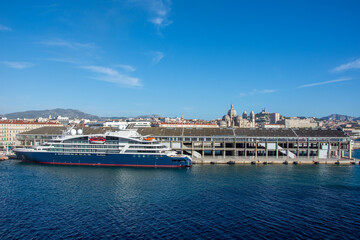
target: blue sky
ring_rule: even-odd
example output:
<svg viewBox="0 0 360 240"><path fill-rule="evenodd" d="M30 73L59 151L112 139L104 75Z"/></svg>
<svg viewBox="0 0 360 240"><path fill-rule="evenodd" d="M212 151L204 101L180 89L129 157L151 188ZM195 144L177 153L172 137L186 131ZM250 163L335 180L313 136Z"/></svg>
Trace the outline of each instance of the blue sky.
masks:
<svg viewBox="0 0 360 240"><path fill-rule="evenodd" d="M268 111L288 116L313 116L320 117L335 113L360 116L359 100L360 78L360 1L217 1L157 0L51 1L3 0L0 9L0 82L2 90L0 97L0 113L58 108L71 108L101 116L133 116L156 113L165 116L182 116L189 118L213 119L224 116L232 103L239 114L245 110L259 112L265 105Z"/></svg>

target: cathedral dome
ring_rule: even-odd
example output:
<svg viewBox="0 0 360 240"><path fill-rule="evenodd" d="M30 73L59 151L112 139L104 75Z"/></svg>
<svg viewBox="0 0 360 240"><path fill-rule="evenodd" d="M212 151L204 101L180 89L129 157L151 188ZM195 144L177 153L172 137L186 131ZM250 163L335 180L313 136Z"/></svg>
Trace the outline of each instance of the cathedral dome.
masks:
<svg viewBox="0 0 360 240"><path fill-rule="evenodd" d="M220 127L227 127L227 123L224 121L220 121Z"/></svg>
<svg viewBox="0 0 360 240"><path fill-rule="evenodd" d="M245 120L248 116L247 113L248 112L244 111L242 116Z"/></svg>
<svg viewBox="0 0 360 240"><path fill-rule="evenodd" d="M232 118L236 117L237 115L236 111L233 107L233 104L232 103L231 108L228 112L228 115Z"/></svg>
<svg viewBox="0 0 360 240"><path fill-rule="evenodd" d="M230 116L229 115L225 115L223 118L224 121L230 121Z"/></svg>
<svg viewBox="0 0 360 240"><path fill-rule="evenodd" d="M239 114L236 118L235 116L235 121L241 121L242 119L242 118Z"/></svg>

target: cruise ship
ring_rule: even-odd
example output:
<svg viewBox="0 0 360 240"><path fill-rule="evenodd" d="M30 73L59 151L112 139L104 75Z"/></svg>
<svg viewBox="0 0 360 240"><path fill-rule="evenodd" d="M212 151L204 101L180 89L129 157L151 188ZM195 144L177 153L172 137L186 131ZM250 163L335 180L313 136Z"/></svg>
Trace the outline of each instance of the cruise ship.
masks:
<svg viewBox="0 0 360 240"><path fill-rule="evenodd" d="M135 130L122 130L93 135L83 135L82 129L78 129L70 128L61 136L48 141L41 145L30 148L16 148L14 151L18 158L24 161L28 161L45 164L66 165L114 166L137 167L162 167L166 168L185 167L189 167L192 165L191 158L185 155L179 155L175 152L153 138L148 136L142 136Z"/></svg>

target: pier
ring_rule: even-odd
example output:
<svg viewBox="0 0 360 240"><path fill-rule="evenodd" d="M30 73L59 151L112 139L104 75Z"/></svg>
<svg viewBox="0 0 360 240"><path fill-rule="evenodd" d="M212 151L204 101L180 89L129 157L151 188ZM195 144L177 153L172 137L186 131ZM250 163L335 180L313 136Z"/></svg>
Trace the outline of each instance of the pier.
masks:
<svg viewBox="0 0 360 240"><path fill-rule="evenodd" d="M315 159L300 158L296 159L286 158L266 158L268 159L260 158L246 158L242 157L236 158L221 158L223 157L216 158L208 157L206 158L193 158L192 160L193 164L226 164L249 165L257 165L278 164L311 165L323 164L334 165L359 165L360 161L358 160L345 158L339 159L319 159L313 158Z"/></svg>
<svg viewBox="0 0 360 240"><path fill-rule="evenodd" d="M264 129L226 128L200 129L178 128L139 128L139 133L143 135L149 135L154 137L165 144L169 147L184 154L190 154L195 163L205 163L209 162L220 163L232 161L236 163L266 162L277 163L281 163L284 161L302 163L311 163L315 162L320 163L336 163L346 161L351 161L352 140L343 132L339 130L325 129Z"/></svg>

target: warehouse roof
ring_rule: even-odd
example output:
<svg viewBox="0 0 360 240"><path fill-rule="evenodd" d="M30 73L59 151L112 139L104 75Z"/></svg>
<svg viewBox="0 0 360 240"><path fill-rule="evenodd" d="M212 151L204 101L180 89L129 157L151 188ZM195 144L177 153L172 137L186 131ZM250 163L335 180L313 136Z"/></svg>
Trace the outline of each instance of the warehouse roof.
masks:
<svg viewBox="0 0 360 240"><path fill-rule="evenodd" d="M341 138L348 137L343 131L331 129L265 129L259 128L255 129L249 128L239 128L235 129L227 128L176 128L151 127L139 128L138 131L143 136L147 135L163 137L194 137L192 136L201 137L214 137L227 136L231 137L235 136L240 137L298 137L304 138L311 137L325 137ZM66 130L66 127L43 127L19 134L20 135L61 135L64 130ZM116 131L116 128L96 128L84 127L83 130L84 134L101 134L107 131Z"/></svg>
<svg viewBox="0 0 360 240"><path fill-rule="evenodd" d="M235 129L225 128L171 128L153 127L151 128L139 128L138 131L141 135L164 136L187 136L210 137L227 136L250 137L338 137L343 138L348 136L344 132L340 130L324 129L280 129L250 128L237 128Z"/></svg>
<svg viewBox="0 0 360 240"><path fill-rule="evenodd" d="M25 132L18 134L19 135L54 135L58 136L64 134L62 133L68 129L68 127L63 126L65 127L44 127L35 129ZM81 129L83 130L83 134L87 135L88 134L102 134L110 130L116 130L113 128L108 128L110 127L102 128L95 128L85 127L83 128L75 128L77 131L77 129Z"/></svg>
<svg viewBox="0 0 360 240"><path fill-rule="evenodd" d="M294 130L298 137L346 137L346 135L343 131L334 129L296 129L298 130Z"/></svg>

